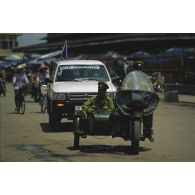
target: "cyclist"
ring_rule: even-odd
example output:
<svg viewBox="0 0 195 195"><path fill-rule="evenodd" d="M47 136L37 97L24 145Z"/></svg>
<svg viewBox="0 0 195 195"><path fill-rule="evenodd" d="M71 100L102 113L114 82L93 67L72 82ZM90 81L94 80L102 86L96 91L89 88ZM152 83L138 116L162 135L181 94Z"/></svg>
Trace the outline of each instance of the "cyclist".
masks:
<svg viewBox="0 0 195 195"><path fill-rule="evenodd" d="M13 81L14 88L15 94L15 104L16 106L15 111L19 111L19 104L20 96L22 88L27 86L29 83L28 79L24 70L24 66L22 63L20 66L19 64L16 68L16 73L14 74Z"/></svg>
<svg viewBox="0 0 195 195"><path fill-rule="evenodd" d="M40 68L38 70L37 77L36 82L37 80L38 91L39 99L39 103L41 107L41 112L42 110L42 108L44 100L44 96L41 92L41 85L46 85L47 83L47 79L49 79L49 67L44 64L41 64Z"/></svg>
<svg viewBox="0 0 195 195"><path fill-rule="evenodd" d="M49 77L49 67L44 64L41 64L40 68L38 70L37 76L36 81L37 79L37 85L41 86L39 85L43 84L46 84L46 81Z"/></svg>

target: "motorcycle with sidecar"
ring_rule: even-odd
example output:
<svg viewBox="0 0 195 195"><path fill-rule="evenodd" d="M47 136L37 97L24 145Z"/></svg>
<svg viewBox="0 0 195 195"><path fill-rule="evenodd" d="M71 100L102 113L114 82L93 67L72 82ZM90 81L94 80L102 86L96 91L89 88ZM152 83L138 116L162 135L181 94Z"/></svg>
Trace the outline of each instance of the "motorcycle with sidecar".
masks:
<svg viewBox="0 0 195 195"><path fill-rule="evenodd" d="M131 142L130 152L134 154L139 154L140 141L144 141L146 138L147 132L144 132L143 124L143 117L151 115L157 107L159 101L159 97L155 92L151 81L146 73L139 71L131 71L124 79L121 88L117 93L114 99L116 110L112 112L95 111L90 113L87 119L82 117L82 109L79 105L75 107L74 122L74 148L78 150L79 146L80 138L85 138L89 135L90 136L105 136L120 137L126 140Z"/></svg>

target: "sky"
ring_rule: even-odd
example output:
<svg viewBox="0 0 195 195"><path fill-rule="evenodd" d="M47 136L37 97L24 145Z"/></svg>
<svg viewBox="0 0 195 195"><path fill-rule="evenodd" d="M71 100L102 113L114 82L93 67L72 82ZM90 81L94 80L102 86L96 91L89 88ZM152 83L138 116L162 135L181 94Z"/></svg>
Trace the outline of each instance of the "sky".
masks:
<svg viewBox="0 0 195 195"><path fill-rule="evenodd" d="M45 34L47 33L23 33L20 37L19 35L17 39L18 41L18 45L19 47L24 46L36 44L45 42L45 40L39 40L47 35Z"/></svg>

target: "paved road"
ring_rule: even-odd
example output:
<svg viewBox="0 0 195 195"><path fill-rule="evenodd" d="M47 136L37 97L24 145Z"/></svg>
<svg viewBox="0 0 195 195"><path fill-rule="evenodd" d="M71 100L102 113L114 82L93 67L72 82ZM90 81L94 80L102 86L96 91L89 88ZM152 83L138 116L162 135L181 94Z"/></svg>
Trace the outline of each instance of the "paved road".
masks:
<svg viewBox="0 0 195 195"><path fill-rule="evenodd" d="M145 142L141 142L140 155L129 155L128 152L130 143L120 138L113 139L109 137L102 139L95 137L88 137L85 139L81 139L81 146L80 150L72 150L73 140L72 125L71 121L63 121L62 127L56 132L51 132L48 123L48 118L47 114L41 114L40 111L39 105L31 100L30 96L27 96L26 101L26 112L24 115L16 114L14 110L14 97L12 85L8 83L8 91L6 97L0 97L0 149L0 161L9 162L29 162L33 161L65 162L63 161L72 162L76 161L79 162L99 161L104 162L121 162L123 161L132 162L136 161L141 162L166 162L195 161L195 96L180 96L180 102L173 104L161 101L154 115L155 143L150 143L147 139Z"/></svg>

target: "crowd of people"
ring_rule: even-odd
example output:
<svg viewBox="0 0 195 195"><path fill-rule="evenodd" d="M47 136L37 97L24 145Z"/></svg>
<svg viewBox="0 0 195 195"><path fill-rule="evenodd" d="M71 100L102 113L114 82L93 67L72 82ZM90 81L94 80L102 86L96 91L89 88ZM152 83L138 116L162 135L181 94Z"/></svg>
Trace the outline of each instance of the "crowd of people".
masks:
<svg viewBox="0 0 195 195"><path fill-rule="evenodd" d="M26 71L26 66L25 64L21 64L19 65L13 69L14 73L13 75L12 82L13 83L15 98L14 96L15 104L15 111L19 111L19 101L21 93L24 92L25 95L30 94L31 94L31 98L34 99L35 102L39 102L40 104L41 95L42 97L41 90L41 85L46 84L46 80L50 77L49 67L47 65L43 64L42 64L37 67L37 66L29 71L30 70ZM6 93L6 75L5 70L4 68L0 68L0 92L5 93Z"/></svg>

